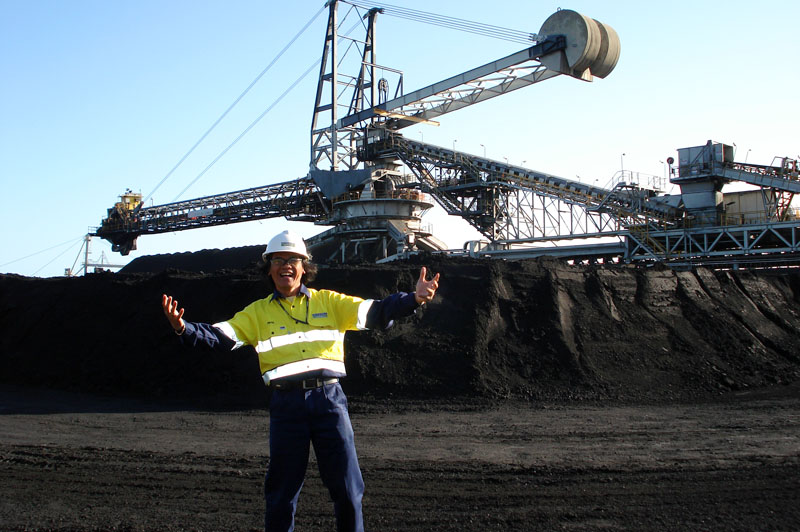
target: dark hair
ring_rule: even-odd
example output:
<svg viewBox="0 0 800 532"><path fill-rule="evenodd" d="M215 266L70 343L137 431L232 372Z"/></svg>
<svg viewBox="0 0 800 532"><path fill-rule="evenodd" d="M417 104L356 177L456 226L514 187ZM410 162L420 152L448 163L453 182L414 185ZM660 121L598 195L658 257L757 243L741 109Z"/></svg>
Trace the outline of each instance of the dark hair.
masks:
<svg viewBox="0 0 800 532"><path fill-rule="evenodd" d="M311 261L310 255L308 259L303 258L302 262L304 271L301 282L307 286L310 283L314 281L318 272L318 266ZM271 291L274 291L276 287L270 275L271 266L270 261L272 254L270 254L263 259L261 265L261 270L264 275L267 284Z"/></svg>

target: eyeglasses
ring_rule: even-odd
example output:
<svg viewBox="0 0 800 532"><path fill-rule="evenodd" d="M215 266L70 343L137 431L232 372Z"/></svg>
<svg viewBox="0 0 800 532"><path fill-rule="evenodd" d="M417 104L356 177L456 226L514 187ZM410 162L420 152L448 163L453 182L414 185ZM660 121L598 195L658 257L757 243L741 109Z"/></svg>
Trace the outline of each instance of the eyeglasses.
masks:
<svg viewBox="0 0 800 532"><path fill-rule="evenodd" d="M274 257L270 259L271 265L280 267L287 264L291 266L296 267L300 265L303 261L303 257L290 257L288 258Z"/></svg>

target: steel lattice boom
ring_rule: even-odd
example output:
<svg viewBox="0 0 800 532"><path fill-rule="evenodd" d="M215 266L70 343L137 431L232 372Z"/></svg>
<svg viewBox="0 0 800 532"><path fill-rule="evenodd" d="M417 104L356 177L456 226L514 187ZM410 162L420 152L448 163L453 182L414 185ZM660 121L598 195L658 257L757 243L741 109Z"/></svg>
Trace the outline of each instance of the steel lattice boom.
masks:
<svg viewBox="0 0 800 532"><path fill-rule="evenodd" d="M111 242L113 250L126 255L136 247L136 239L141 235L169 232L207 226L228 224L282 216L298 220L317 221L330 209L312 179L304 178L295 180L222 194L150 207L145 207L140 204L141 195L128 194L112 208L108 210L108 216L95 234Z"/></svg>

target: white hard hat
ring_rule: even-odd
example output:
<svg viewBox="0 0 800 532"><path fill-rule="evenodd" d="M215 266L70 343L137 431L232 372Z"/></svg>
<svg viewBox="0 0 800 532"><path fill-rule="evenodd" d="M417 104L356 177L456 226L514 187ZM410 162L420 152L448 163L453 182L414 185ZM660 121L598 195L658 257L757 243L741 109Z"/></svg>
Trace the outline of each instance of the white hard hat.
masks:
<svg viewBox="0 0 800 532"><path fill-rule="evenodd" d="M288 230L280 233L271 239L262 255L262 259L266 261L268 256L273 253L282 252L288 252L300 255L307 259L310 259L304 240L298 235Z"/></svg>

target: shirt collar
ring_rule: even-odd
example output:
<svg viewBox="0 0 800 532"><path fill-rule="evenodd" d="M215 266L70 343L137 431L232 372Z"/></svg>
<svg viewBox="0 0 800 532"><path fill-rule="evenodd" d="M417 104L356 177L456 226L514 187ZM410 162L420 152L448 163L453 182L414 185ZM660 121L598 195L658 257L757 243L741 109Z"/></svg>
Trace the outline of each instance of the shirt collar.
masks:
<svg viewBox="0 0 800 532"><path fill-rule="evenodd" d="M301 288L300 286L299 294L305 295L309 300L311 295L309 289L305 285L301 283ZM279 299L286 299L280 292L275 289L272 296L272 300Z"/></svg>

